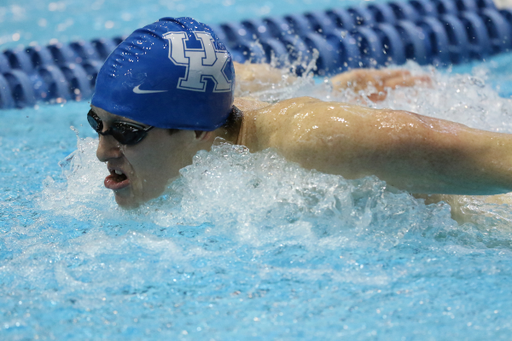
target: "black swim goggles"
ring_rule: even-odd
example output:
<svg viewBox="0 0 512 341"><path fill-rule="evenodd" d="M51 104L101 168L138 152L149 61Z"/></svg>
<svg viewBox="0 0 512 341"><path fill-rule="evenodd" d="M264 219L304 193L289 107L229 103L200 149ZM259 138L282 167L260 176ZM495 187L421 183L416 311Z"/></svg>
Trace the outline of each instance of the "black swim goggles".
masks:
<svg viewBox="0 0 512 341"><path fill-rule="evenodd" d="M87 115L87 119L92 128L100 135L105 136L110 135L120 143L124 145L134 145L140 142L145 138L147 134L154 126L143 126L135 123L120 121L114 121L108 130L102 133L103 127L103 122L91 109Z"/></svg>

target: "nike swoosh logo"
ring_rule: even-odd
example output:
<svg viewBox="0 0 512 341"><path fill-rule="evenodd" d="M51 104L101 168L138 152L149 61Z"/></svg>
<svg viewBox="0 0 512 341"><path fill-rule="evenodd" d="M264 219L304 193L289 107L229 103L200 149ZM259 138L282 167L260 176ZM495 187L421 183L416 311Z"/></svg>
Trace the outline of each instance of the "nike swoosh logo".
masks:
<svg viewBox="0 0 512 341"><path fill-rule="evenodd" d="M143 84L140 84L133 88L133 92L137 94L144 94L157 93L166 92L169 90L144 90L140 89L140 86Z"/></svg>

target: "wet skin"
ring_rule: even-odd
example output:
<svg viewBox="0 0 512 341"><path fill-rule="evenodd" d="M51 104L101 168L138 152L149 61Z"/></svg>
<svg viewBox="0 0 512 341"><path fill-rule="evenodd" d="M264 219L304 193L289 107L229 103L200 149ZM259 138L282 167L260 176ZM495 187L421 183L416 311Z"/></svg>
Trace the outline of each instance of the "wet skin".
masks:
<svg viewBox="0 0 512 341"><path fill-rule="evenodd" d="M105 180L105 186L114 190L116 201L121 207L135 207L162 194L168 183L177 177L180 169L190 164L194 155L200 150L209 150L215 138L219 136L231 142L246 145L253 153L268 148L274 148L289 160L299 163L303 167L350 178L357 178L373 174L395 187L415 193L433 193L479 195L490 195L512 191L512 135L495 133L475 129L456 123L397 110L379 110L340 102L326 102L309 97L300 97L273 104L266 103L250 98L237 98L234 103L244 114L240 131L233 138L222 128L209 132L190 131L184 130L172 135L166 129L153 128L145 139L137 145L127 146L120 145L112 136L100 136L97 154L99 160L106 162L111 173L118 171L126 175L126 180L113 174ZM399 71L384 72L369 70L348 73L342 77L332 79L334 87L352 87L372 83L377 89L399 85L412 86L423 77L412 77L407 72ZM242 64L237 67L249 67L251 72L241 73L241 85L246 77L248 84L255 84L251 77L257 75L261 78L272 73L271 69ZM132 121L112 114L93 106L94 111L104 122L104 132L114 120ZM371 83L372 75L377 80Z"/></svg>
<svg viewBox="0 0 512 341"><path fill-rule="evenodd" d="M105 180L105 186L114 191L116 201L121 207L128 208L136 207L145 202L162 194L169 183L179 175L179 170L192 163L192 158L200 149L209 149L215 136L212 132L199 132L188 130L182 130L172 134L166 129L153 128L139 144L127 146L121 144L111 136L99 136L99 142L96 155L99 160L106 163L107 167L111 174ZM114 115L100 108L92 106L93 110L103 122L103 131L107 130L114 121L138 122L122 117ZM115 175L116 171L125 175Z"/></svg>
<svg viewBox="0 0 512 341"><path fill-rule="evenodd" d="M272 123L265 128L265 120L257 109L268 106L269 104L251 100L237 99L235 104L245 112L245 128L237 142L238 133L233 137L228 135L224 129L218 129L213 132L180 131L172 135L167 130L155 128L150 131L143 141L138 144L129 146L122 145L111 136L99 136L99 142L97 156L100 161L105 162L111 174L104 181L106 187L114 191L116 202L121 206L127 208L136 207L145 202L162 194L169 183L179 175L179 170L191 163L194 155L201 149L209 150L215 138L219 136L228 141L247 145L253 152L269 147L275 147L279 149L282 145L274 145L275 139L265 145L264 141L272 132ZM236 64L238 83L245 92L253 92L268 87L284 78L284 86L295 79L285 74L264 64ZM117 120L131 122L135 121L117 116L93 105L93 110L103 122L103 131L108 130L111 123ZM403 76L403 71L394 71L386 77L392 79ZM361 78L360 73L354 73L353 77L345 77L349 80L354 79L353 83ZM296 160L304 166L314 168L314 165ZM258 116L258 129L251 123ZM368 70L369 77L378 71ZM288 153L291 159L297 159ZM274 121L270 113L269 118ZM274 130L279 133L279 128ZM259 138L254 137L259 134Z"/></svg>
<svg viewBox="0 0 512 341"><path fill-rule="evenodd" d="M323 101L309 97L299 97L264 106L252 100L238 100L237 106L245 112L239 141L253 151L275 148L287 159L298 163L305 168L318 170L327 173L340 175L350 179L371 175L375 175L395 187L414 193L484 195L504 193L512 191L512 135L496 133L475 129L453 122L428 117L405 111L382 109L373 109L345 103Z"/></svg>
<svg viewBox="0 0 512 341"><path fill-rule="evenodd" d="M307 168L351 178L375 175L395 187L414 193L431 193L485 195L504 193L512 190L512 135L495 133L475 129L456 123L396 110L378 110L345 103L327 102L308 97L300 97L270 105L250 99L237 99L235 103L244 113L243 122L237 139L225 139L246 146L253 152L273 147L286 158ZM111 136L100 136L97 154L98 159L106 163L111 173L118 171L126 175L126 181L116 182L115 174L106 178L105 185L114 191L117 203L123 207L134 207L163 193L169 182L178 177L180 169L192 163L193 156L200 150L209 150L216 136L226 136L222 128L212 132L181 131L171 135L168 130L153 128L141 143L131 146L122 146ZM104 132L114 120L129 120L109 113L99 108L92 108L104 123Z"/></svg>

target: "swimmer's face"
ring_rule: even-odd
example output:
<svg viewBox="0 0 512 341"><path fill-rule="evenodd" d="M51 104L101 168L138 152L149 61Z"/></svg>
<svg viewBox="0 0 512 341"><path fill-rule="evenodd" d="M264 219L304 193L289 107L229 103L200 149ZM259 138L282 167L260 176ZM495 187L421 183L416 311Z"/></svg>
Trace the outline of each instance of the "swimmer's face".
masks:
<svg viewBox="0 0 512 341"><path fill-rule="evenodd" d="M197 133L190 130L181 130L172 134L166 129L160 129L155 127L149 131L146 137L139 143L132 145L122 145L110 135L104 136L100 135L97 152L97 156L100 161L105 162L110 173L105 179L105 187L114 191L116 202L121 206L127 208L136 207L148 200L157 197L163 193L169 183L179 175L179 170L192 163L193 156L201 149L209 149L211 142L209 138L212 133L206 132ZM132 120L112 114L100 108L92 106L92 110L103 123L103 132L110 128L114 121L138 123Z"/></svg>

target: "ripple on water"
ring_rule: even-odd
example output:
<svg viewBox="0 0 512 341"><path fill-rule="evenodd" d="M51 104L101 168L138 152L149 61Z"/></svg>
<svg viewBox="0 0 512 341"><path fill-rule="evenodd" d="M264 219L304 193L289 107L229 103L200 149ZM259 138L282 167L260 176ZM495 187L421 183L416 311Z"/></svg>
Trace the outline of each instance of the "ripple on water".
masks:
<svg viewBox="0 0 512 341"><path fill-rule="evenodd" d="M508 287L511 279L510 206L487 203L480 199L466 198L463 206L474 213L476 220L460 225L451 219L450 206L442 202L429 205L405 192L394 190L375 177L352 180L303 169L271 150L253 153L242 147L219 143L209 152L200 152L163 196L134 211L123 211L116 206L111 193L101 185L107 170L95 157L96 139L78 137L77 150L61 162L62 176L46 173L33 176L40 185L26 201L13 197L15 208L5 203L10 220L3 220L0 254L2 338L93 339L98 335L127 339L253 339L265 334L270 339L327 339L344 338L396 340L405 335L435 340L457 336L467 339L508 339L511 330L512 296ZM442 111L477 124L488 119L476 109L482 98L473 98L478 93L488 94L490 115L508 116L507 101L494 96L492 90L463 78L432 74L441 85L424 91L420 99L413 99L405 88L394 91L383 105L423 110ZM42 149L36 139L28 142L35 151ZM462 95L453 91L462 82L465 88ZM55 124L50 120L39 125L42 130ZM466 101L469 109L464 110L455 104ZM325 91L313 88L319 96L328 97ZM495 122L486 122L492 130L501 125ZM52 156L63 152L57 147Z"/></svg>

